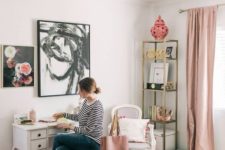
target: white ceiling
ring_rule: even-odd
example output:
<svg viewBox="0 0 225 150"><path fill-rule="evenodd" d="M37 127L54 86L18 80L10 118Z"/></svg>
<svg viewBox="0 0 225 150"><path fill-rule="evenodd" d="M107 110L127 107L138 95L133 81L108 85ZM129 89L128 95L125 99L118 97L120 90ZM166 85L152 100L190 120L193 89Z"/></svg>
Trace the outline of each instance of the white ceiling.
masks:
<svg viewBox="0 0 225 150"><path fill-rule="evenodd" d="M167 1L165 0L145 0L148 1L152 2L156 2Z"/></svg>
<svg viewBox="0 0 225 150"><path fill-rule="evenodd" d="M155 3L160 2L169 2L182 1L186 1L184 0L142 0L140 1L151 2L155 2L153 3L157 2Z"/></svg>
<svg viewBox="0 0 225 150"><path fill-rule="evenodd" d="M157 2L168 1L172 1L170 0L145 0L143 1L153 2Z"/></svg>
<svg viewBox="0 0 225 150"><path fill-rule="evenodd" d="M166 2L170 2L175 0L137 0L140 1L150 3L155 3Z"/></svg>

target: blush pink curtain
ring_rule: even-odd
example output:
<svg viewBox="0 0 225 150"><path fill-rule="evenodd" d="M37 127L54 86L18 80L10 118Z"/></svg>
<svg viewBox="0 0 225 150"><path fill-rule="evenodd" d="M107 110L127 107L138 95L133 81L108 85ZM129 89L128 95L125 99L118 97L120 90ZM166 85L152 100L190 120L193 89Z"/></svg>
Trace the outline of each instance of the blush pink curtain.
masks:
<svg viewBox="0 0 225 150"><path fill-rule="evenodd" d="M214 59L216 27L217 5L212 7L208 7L192 9L188 10L188 24L187 47L187 66L186 70L187 74L187 85L188 115L187 119L188 137L188 142L189 150L214 150L214 144L213 121L212 115L213 111L213 106L212 100L213 96L213 73Z"/></svg>

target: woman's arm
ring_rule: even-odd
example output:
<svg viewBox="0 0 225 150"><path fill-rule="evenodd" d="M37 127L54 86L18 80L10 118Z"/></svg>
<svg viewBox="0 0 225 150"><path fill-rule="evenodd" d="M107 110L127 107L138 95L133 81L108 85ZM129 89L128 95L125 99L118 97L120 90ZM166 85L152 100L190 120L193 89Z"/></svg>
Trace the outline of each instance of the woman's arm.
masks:
<svg viewBox="0 0 225 150"><path fill-rule="evenodd" d="M74 121L78 121L78 114L74 114L64 113L63 117L65 117L66 118Z"/></svg>

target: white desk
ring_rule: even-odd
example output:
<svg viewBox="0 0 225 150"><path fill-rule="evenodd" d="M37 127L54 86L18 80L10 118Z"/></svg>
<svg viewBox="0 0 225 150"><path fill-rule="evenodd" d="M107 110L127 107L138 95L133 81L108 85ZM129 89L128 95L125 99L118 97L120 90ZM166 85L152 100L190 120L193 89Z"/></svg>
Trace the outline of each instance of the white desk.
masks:
<svg viewBox="0 0 225 150"><path fill-rule="evenodd" d="M13 148L16 150L51 150L52 148L52 146L53 138L55 134L65 132L65 130L55 128L56 124L57 123L35 123L35 125L23 125L13 124Z"/></svg>

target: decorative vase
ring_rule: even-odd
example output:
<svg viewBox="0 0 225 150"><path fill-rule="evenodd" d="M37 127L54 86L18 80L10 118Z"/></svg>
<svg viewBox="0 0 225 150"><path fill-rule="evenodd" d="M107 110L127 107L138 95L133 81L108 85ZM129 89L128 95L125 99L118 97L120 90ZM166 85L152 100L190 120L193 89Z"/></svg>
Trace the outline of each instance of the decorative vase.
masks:
<svg viewBox="0 0 225 150"><path fill-rule="evenodd" d="M154 25L151 29L151 33L152 35L155 39L156 40L160 40L160 41L164 39L168 33L168 28L165 24L164 20L160 18L162 17L160 16L158 16L157 20L156 20Z"/></svg>
<svg viewBox="0 0 225 150"><path fill-rule="evenodd" d="M36 121L36 111L33 109L31 109L29 113L29 118L34 124Z"/></svg>

